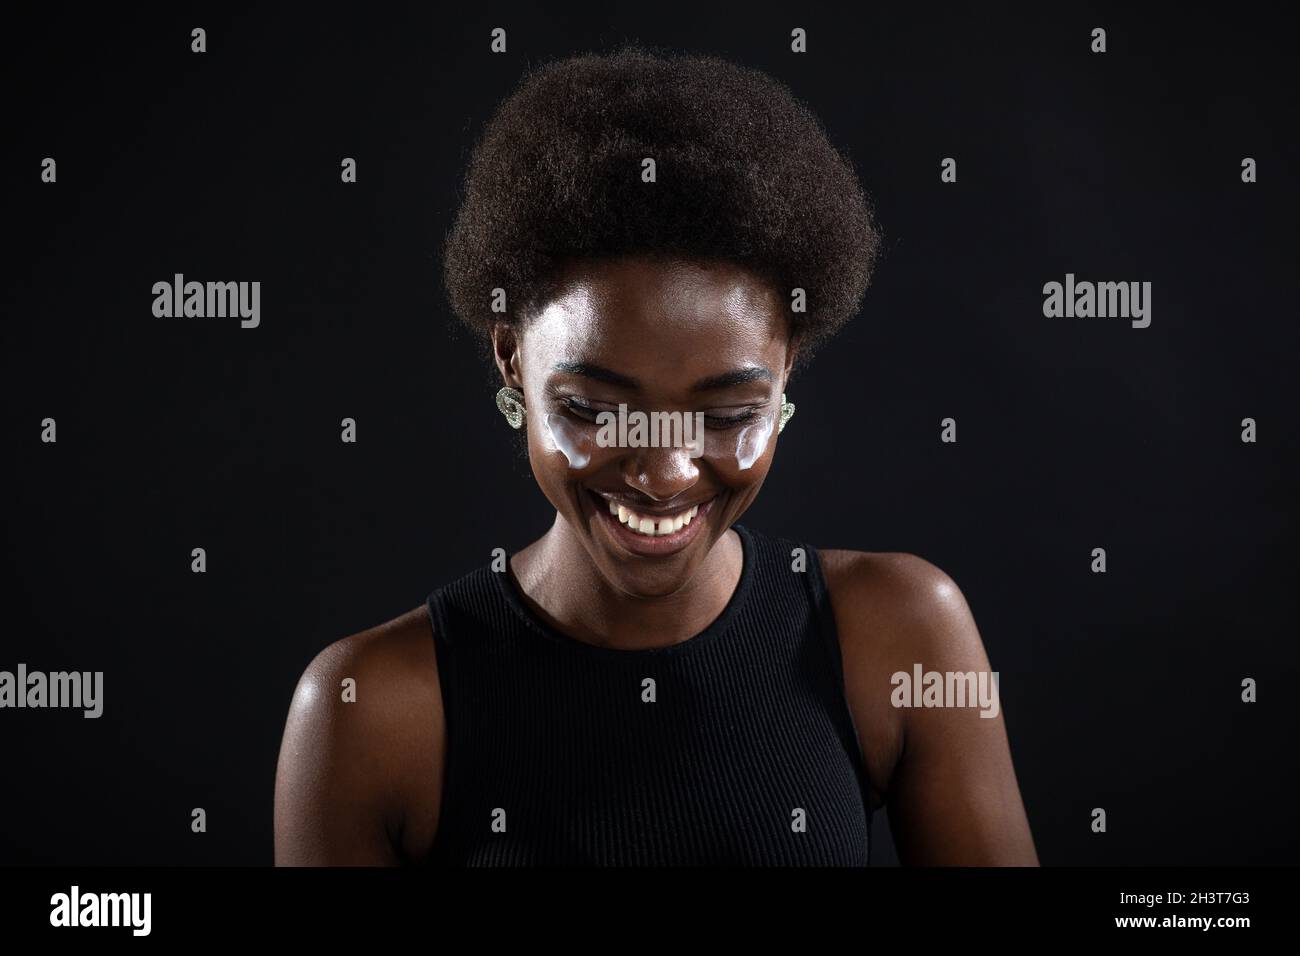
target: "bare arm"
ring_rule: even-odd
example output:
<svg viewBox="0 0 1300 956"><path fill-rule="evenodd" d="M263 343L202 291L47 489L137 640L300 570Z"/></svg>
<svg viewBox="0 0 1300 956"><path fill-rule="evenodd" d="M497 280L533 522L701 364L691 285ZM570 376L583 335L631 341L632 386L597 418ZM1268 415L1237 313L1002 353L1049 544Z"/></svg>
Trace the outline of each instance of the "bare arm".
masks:
<svg viewBox="0 0 1300 956"><path fill-rule="evenodd" d="M436 830L442 776L443 721L431 630L421 608L382 626L341 640L322 650L306 669L295 690L282 741L275 784L275 861L277 865L398 865L426 853ZM345 700L344 680L355 680L355 701Z"/></svg>
<svg viewBox="0 0 1300 956"><path fill-rule="evenodd" d="M885 800L900 861L907 865L1039 865L1015 773L1002 710L978 706L896 707L890 702L898 687L890 678L902 671L912 678L917 663L923 672L990 673L990 664L968 605L954 582L941 570L913 555L822 551L845 660L846 691L873 784Z"/></svg>

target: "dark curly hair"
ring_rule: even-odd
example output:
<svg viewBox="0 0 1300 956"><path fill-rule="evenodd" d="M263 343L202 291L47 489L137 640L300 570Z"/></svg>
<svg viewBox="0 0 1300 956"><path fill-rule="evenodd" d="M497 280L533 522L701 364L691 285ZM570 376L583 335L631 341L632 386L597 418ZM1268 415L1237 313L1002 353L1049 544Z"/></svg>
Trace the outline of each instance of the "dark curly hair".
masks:
<svg viewBox="0 0 1300 956"><path fill-rule="evenodd" d="M634 42L609 55L587 54L550 62L532 70L498 109L473 151L465 179L463 202L445 241L444 276L453 313L474 331L486 334L494 321L520 322L556 293L566 262L634 254L729 260L774 283L789 302L789 289L803 287L808 311L788 315L803 360L857 310L881 246L871 207L850 162L831 145L819 121L783 84L764 73L711 56L663 54ZM655 159L657 182L642 183L641 162L647 156ZM508 313L490 311L491 292L505 289Z"/></svg>

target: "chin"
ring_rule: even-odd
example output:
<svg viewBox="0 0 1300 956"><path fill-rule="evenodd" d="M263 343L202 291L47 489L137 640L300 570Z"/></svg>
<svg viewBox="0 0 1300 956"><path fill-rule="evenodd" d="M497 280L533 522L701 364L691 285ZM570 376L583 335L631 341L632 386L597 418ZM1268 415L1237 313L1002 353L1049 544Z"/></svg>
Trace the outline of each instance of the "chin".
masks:
<svg viewBox="0 0 1300 956"><path fill-rule="evenodd" d="M584 486L575 490L581 513L568 519L604 578L623 592L634 597L655 598L673 594L687 583L718 537L712 526L714 518L722 513L721 507L714 512L714 506L721 503L722 495L716 495L694 508L679 509L679 513L692 513L689 522L679 521L681 526L666 534L649 535L631 531L605 499Z"/></svg>

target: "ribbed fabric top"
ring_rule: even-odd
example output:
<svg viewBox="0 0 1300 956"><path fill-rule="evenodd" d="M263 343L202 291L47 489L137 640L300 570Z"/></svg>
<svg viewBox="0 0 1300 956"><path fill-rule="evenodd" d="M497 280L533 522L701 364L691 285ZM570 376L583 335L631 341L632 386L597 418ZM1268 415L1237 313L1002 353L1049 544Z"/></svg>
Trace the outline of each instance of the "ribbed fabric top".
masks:
<svg viewBox="0 0 1300 956"><path fill-rule="evenodd" d="M815 549L735 525L745 552L740 582L722 613L703 632L673 646L632 651L598 647L569 637L546 623L526 605L508 571L493 572L490 563L433 592L428 598L446 717L448 750L438 830L427 862L436 865L868 865L870 816L866 775L844 694L840 653L824 577ZM806 571L791 570L796 546L806 554Z"/></svg>

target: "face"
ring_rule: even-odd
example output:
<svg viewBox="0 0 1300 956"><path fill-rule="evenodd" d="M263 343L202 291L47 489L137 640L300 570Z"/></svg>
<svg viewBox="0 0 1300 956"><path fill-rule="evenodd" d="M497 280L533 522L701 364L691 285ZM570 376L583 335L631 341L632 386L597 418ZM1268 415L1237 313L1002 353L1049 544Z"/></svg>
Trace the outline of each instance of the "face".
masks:
<svg viewBox="0 0 1300 956"><path fill-rule="evenodd" d="M689 581L712 547L755 499L775 453L780 398L794 360L783 299L775 288L739 266L726 263L629 258L572 265L559 292L517 331L500 324L493 334L497 362L506 383L524 392L530 461L539 486L604 578L626 593L639 596L671 595ZM598 441L602 412L617 414L622 404L628 414L676 413L687 430L702 422L703 433L686 440Z"/></svg>

